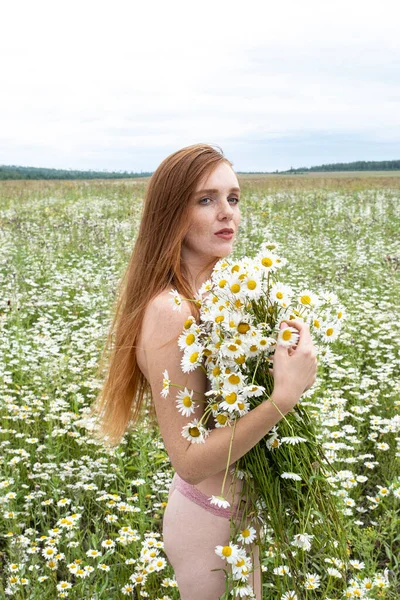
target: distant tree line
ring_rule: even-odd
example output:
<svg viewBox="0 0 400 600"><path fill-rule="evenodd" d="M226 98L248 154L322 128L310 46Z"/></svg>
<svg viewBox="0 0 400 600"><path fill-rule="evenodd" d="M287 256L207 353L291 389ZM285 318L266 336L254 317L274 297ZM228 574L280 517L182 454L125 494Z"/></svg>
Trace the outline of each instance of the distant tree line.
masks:
<svg viewBox="0 0 400 600"><path fill-rule="evenodd" d="M129 172L85 171L56 169L0 165L0 180L62 180L107 179L122 179L147 177L151 176L154 172ZM342 163L324 164L319 166L296 168L292 168L286 171L273 171L278 174L313 172L346 171L381 171L400 170L400 160L393 160L391 161L359 161L347 163ZM265 171L253 171L241 172L237 171L238 174L271 174L271 172Z"/></svg>
<svg viewBox="0 0 400 600"><path fill-rule="evenodd" d="M319 172L340 171L369 171L400 170L400 160L392 160L390 161L359 161L347 163L341 163L325 164L308 168L305 167L301 168L291 169L287 171L281 172L282 173Z"/></svg>
<svg viewBox="0 0 400 600"><path fill-rule="evenodd" d="M137 178L149 176L153 173L150 172L131 173L125 172L118 172L84 171L56 169L0 165L0 180L63 180L96 179L116 179Z"/></svg>

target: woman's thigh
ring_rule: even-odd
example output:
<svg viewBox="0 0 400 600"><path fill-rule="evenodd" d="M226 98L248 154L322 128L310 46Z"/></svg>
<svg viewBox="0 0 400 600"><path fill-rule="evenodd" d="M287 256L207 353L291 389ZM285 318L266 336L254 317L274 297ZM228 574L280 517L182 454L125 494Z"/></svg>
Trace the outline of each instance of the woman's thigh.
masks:
<svg viewBox="0 0 400 600"><path fill-rule="evenodd" d="M182 600L218 600L225 590L225 575L223 569L226 563L220 557L215 554L215 546L220 545L228 545L230 537L230 519L214 515L191 501L174 488L170 495L163 519L163 537L165 551L174 571ZM259 583L256 576L254 583ZM260 600L262 595L256 595Z"/></svg>

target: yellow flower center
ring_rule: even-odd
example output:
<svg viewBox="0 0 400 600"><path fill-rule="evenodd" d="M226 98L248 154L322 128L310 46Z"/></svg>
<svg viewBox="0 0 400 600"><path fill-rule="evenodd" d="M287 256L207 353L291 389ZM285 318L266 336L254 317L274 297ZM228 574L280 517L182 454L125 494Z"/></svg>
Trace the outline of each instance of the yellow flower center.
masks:
<svg viewBox="0 0 400 600"><path fill-rule="evenodd" d="M219 424L224 425L227 421L228 417L226 415L220 414L216 416L216 418Z"/></svg>
<svg viewBox="0 0 400 600"><path fill-rule="evenodd" d="M254 344L250 346L250 351L252 352L256 352L258 348L257 345Z"/></svg>
<svg viewBox="0 0 400 600"><path fill-rule="evenodd" d="M333 328L328 328L326 332L327 337L328 336L331 336L334 332Z"/></svg>
<svg viewBox="0 0 400 600"><path fill-rule="evenodd" d="M228 379L229 383L231 383L233 385L238 385L236 384L240 383L240 378L239 376L235 374L231 374Z"/></svg>
<svg viewBox="0 0 400 600"><path fill-rule="evenodd" d="M243 354L238 357L235 358L235 360L236 364L241 365L245 363L246 358L247 357Z"/></svg>
<svg viewBox="0 0 400 600"><path fill-rule="evenodd" d="M276 296L278 299L282 299L283 297L283 293L280 291L279 290L276 294Z"/></svg>
<svg viewBox="0 0 400 600"><path fill-rule="evenodd" d="M239 270L239 265L234 265L231 270L232 273L240 271Z"/></svg>
<svg viewBox="0 0 400 600"><path fill-rule="evenodd" d="M235 403L237 398L237 394L234 392L233 392L229 394L225 397L225 399L228 404L233 404Z"/></svg>
<svg viewBox="0 0 400 600"><path fill-rule="evenodd" d="M252 280L250 280L247 282L247 286L249 290L254 290L257 286L256 281Z"/></svg>
<svg viewBox="0 0 400 600"><path fill-rule="evenodd" d="M250 536L250 531L247 529L246 529L242 531L241 534L243 538L246 538Z"/></svg>
<svg viewBox="0 0 400 600"><path fill-rule="evenodd" d="M237 328L237 329L240 334L246 334L250 329L250 325L247 323L242 322L241 324L240 322Z"/></svg>
<svg viewBox="0 0 400 600"><path fill-rule="evenodd" d="M230 289L232 293L238 293L240 290L240 285L237 283L231 285Z"/></svg>
<svg viewBox="0 0 400 600"><path fill-rule="evenodd" d="M184 324L184 327L185 329L189 329L191 326L193 322L191 319L187 319Z"/></svg>
<svg viewBox="0 0 400 600"><path fill-rule="evenodd" d="M190 333L192 334L187 335L186 340L186 344L189 345L193 344L195 340L195 338L194 334Z"/></svg>
<svg viewBox="0 0 400 600"><path fill-rule="evenodd" d="M316 319L314 319L313 323L316 328L320 328L320 322Z"/></svg>
<svg viewBox="0 0 400 600"><path fill-rule="evenodd" d="M222 550L222 554L224 557L228 557L231 556L232 552L232 550L230 546L224 546Z"/></svg>
<svg viewBox="0 0 400 600"><path fill-rule="evenodd" d="M190 426L189 431L190 436L195 438L200 436L200 430L196 427L191 427Z"/></svg>
<svg viewBox="0 0 400 600"><path fill-rule="evenodd" d="M219 366L218 366L214 367L214 368L212 372L213 376L216 377L220 375L221 371Z"/></svg>
<svg viewBox="0 0 400 600"><path fill-rule="evenodd" d="M223 279L221 280L220 280L218 285L219 285L220 288L224 288L227 283L227 281Z"/></svg>
<svg viewBox="0 0 400 600"><path fill-rule="evenodd" d="M215 320L216 323L220 323L224 321L224 316L222 315L220 315L216 317Z"/></svg>
<svg viewBox="0 0 400 600"><path fill-rule="evenodd" d="M228 347L228 348L231 352L235 352L239 349L238 348L235 344L230 344Z"/></svg>
<svg viewBox="0 0 400 600"><path fill-rule="evenodd" d="M182 400L182 404L186 407L188 407L192 406L192 401L190 397L191 396L186 395Z"/></svg>
<svg viewBox="0 0 400 600"><path fill-rule="evenodd" d="M198 354L198 352L194 352L193 355L192 353L189 359L191 363L195 363L198 359L199 352Z"/></svg>
<svg viewBox="0 0 400 600"><path fill-rule="evenodd" d="M302 304L311 304L311 300L310 296L306 295L302 295L304 296L301 296L300 301Z"/></svg>
<svg viewBox="0 0 400 600"><path fill-rule="evenodd" d="M282 332L282 337L284 341L289 341L292 337L292 332L288 329L284 329L283 334Z"/></svg>
<svg viewBox="0 0 400 600"><path fill-rule="evenodd" d="M270 267L272 266L273 262L270 257L264 257L261 261L262 265L265 267Z"/></svg>

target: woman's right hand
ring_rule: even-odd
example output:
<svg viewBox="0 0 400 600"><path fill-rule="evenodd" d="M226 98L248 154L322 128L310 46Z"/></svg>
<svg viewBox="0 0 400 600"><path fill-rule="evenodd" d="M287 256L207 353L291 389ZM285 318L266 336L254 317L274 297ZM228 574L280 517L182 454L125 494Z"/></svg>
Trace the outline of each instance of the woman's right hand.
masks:
<svg viewBox="0 0 400 600"><path fill-rule="evenodd" d="M282 321L281 328L289 326L296 328L299 333L299 340L297 346L293 346L289 348L281 345L277 345L273 358L273 368L269 371L274 378L274 389L273 394L275 399L280 407L287 411L291 410L298 401L303 393L312 386L316 379L317 365L316 350L311 337L308 324L299 320Z"/></svg>

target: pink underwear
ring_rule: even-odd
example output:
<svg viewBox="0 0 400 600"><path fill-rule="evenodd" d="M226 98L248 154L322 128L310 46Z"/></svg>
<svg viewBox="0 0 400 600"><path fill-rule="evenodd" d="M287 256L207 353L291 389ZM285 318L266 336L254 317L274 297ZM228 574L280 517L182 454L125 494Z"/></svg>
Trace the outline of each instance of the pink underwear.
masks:
<svg viewBox="0 0 400 600"><path fill-rule="evenodd" d="M176 472L171 483L170 493L174 489L176 489L183 495L191 501L203 508L207 511L217 516L230 519L233 513L237 518L241 519L243 515L238 505L235 505L227 508L219 507L210 503L208 496L201 492L199 489L183 480Z"/></svg>

